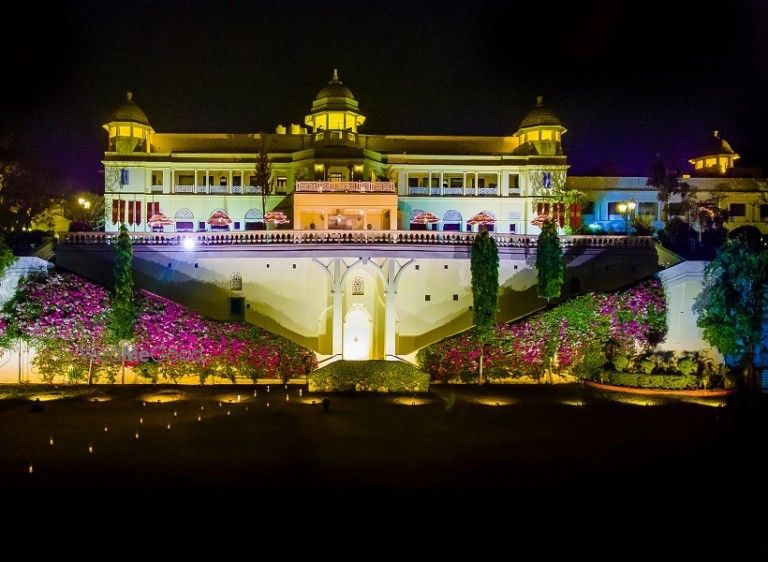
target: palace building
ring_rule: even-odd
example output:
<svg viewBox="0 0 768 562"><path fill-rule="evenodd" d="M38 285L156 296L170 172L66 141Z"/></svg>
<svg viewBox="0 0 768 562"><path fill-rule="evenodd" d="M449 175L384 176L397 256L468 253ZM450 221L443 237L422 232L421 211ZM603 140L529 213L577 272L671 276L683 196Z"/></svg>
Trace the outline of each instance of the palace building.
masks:
<svg viewBox="0 0 768 562"><path fill-rule="evenodd" d="M105 159L106 232L62 234L57 251L57 265L108 286L112 281L115 233L124 222L133 237L135 285L173 299L217 320L243 320L288 337L315 351L322 360L411 358L423 346L471 327L473 314L469 249L480 225L492 230L500 249L498 321L512 321L547 306L536 294L536 239L543 216L555 216L562 228L566 268L564 296L615 289L651 275L676 261L657 249L651 237L627 236L633 214L650 215L660 226L661 212L655 191L640 177L570 177L562 140L567 130L540 96L508 136L431 136L364 133L365 110L335 71L329 83L319 91L302 122L277 125L273 133L194 134L158 132L130 94L104 125L109 137ZM768 190L762 175L735 167L739 156L717 133L692 157L689 183L698 187L698 196L727 211L728 227L753 225L765 234L768 223ZM685 264L668 275L670 349L696 349L701 343L688 301L701 285L701 270Z"/></svg>

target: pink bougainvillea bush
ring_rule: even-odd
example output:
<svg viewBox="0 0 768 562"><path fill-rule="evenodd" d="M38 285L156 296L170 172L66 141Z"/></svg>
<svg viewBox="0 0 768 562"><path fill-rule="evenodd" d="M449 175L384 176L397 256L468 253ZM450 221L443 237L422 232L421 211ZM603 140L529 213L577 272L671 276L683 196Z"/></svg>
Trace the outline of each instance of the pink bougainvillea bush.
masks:
<svg viewBox="0 0 768 562"><path fill-rule="evenodd" d="M235 381L238 376L254 380L263 377L279 377L285 379L306 374L316 366L316 359L311 351L287 339L245 323L212 321L178 304L148 292L138 292L135 297L138 311L133 340L129 342L110 342L105 328L111 297L107 290L72 274L56 273L47 276L32 276L21 281L15 297L6 304L0 317L0 345L16 338L28 340L36 349L35 363L44 379L54 381L58 376L74 382L87 378L114 381L124 363L151 380L176 380L193 375L203 382L210 377L219 377Z"/></svg>
<svg viewBox="0 0 768 562"><path fill-rule="evenodd" d="M497 325L492 342L485 348L484 371L490 380L521 377L540 378L547 370L587 377L610 359L635 356L647 351L661 341L666 333L666 302L659 280L649 280L628 289L611 293L592 293L572 299L544 312L536 314L520 322ZM431 345L419 352L419 361L434 380L473 380L477 378L480 349L473 329Z"/></svg>

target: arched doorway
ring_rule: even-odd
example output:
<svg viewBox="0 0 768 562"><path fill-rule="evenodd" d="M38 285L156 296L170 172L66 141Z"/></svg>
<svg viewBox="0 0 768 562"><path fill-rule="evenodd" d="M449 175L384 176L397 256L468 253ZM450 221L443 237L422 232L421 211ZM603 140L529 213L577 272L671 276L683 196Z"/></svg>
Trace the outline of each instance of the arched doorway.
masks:
<svg viewBox="0 0 768 562"><path fill-rule="evenodd" d="M371 318L362 304L354 303L350 308L345 317L343 332L343 359L348 360L370 360L373 328Z"/></svg>

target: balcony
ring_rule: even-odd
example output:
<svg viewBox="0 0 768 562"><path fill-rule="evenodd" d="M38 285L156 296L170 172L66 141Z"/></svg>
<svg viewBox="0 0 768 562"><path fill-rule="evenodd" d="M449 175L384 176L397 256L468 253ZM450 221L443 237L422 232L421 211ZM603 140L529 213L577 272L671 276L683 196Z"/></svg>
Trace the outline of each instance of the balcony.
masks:
<svg viewBox="0 0 768 562"><path fill-rule="evenodd" d="M163 193L163 185L153 185L155 184L151 185L151 193Z"/></svg>
<svg viewBox="0 0 768 562"><path fill-rule="evenodd" d="M357 139L357 133L351 131L333 130L321 130L314 133L313 137L315 144L336 145L356 145Z"/></svg>
<svg viewBox="0 0 768 562"><path fill-rule="evenodd" d="M296 192L301 193L396 193L394 182L373 182L355 181L339 182L317 181L300 181L296 183Z"/></svg>
<svg viewBox="0 0 768 562"><path fill-rule="evenodd" d="M448 246L471 246L478 233L380 230L362 231L275 230L217 233L213 232L197 233L129 233L134 245L163 246L181 246L185 238L192 238L197 245L245 245L282 244L286 245L307 244L386 244ZM654 248L654 239L648 236L560 236L562 248L621 248L625 249ZM110 232L61 233L59 244L78 245L114 245L117 241L118 233ZM537 246L537 236L496 233L491 233L499 247L533 249Z"/></svg>
<svg viewBox="0 0 768 562"><path fill-rule="evenodd" d="M457 187L444 187L441 195L441 191L439 187L408 186L408 195L413 196L468 196L491 197L500 196L499 190L495 186L491 187L480 187L476 190L473 186Z"/></svg>

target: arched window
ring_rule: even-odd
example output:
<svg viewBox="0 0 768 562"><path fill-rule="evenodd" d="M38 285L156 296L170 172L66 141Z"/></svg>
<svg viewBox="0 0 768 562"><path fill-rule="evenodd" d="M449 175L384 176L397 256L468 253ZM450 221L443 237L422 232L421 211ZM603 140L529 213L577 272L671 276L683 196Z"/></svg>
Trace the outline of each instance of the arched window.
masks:
<svg viewBox="0 0 768 562"><path fill-rule="evenodd" d="M456 210L449 210L444 214L443 221L443 231L461 231L461 228L463 220L461 213Z"/></svg>
<svg viewBox="0 0 768 562"><path fill-rule="evenodd" d="M356 276L353 280L353 286L352 295L365 295L365 288L363 279L359 276Z"/></svg>
<svg viewBox="0 0 768 562"><path fill-rule="evenodd" d="M242 291L242 278L240 272L234 272L231 276L230 280L231 286L232 291Z"/></svg>
<svg viewBox="0 0 768 562"><path fill-rule="evenodd" d="M245 230L264 230L266 226L263 220L263 215L262 211L258 209L252 208L247 211L244 217L245 221Z"/></svg>
<svg viewBox="0 0 768 562"><path fill-rule="evenodd" d="M193 219L194 217L193 213L188 209L187 208L183 208L178 210L175 214L175 218L178 219Z"/></svg>

